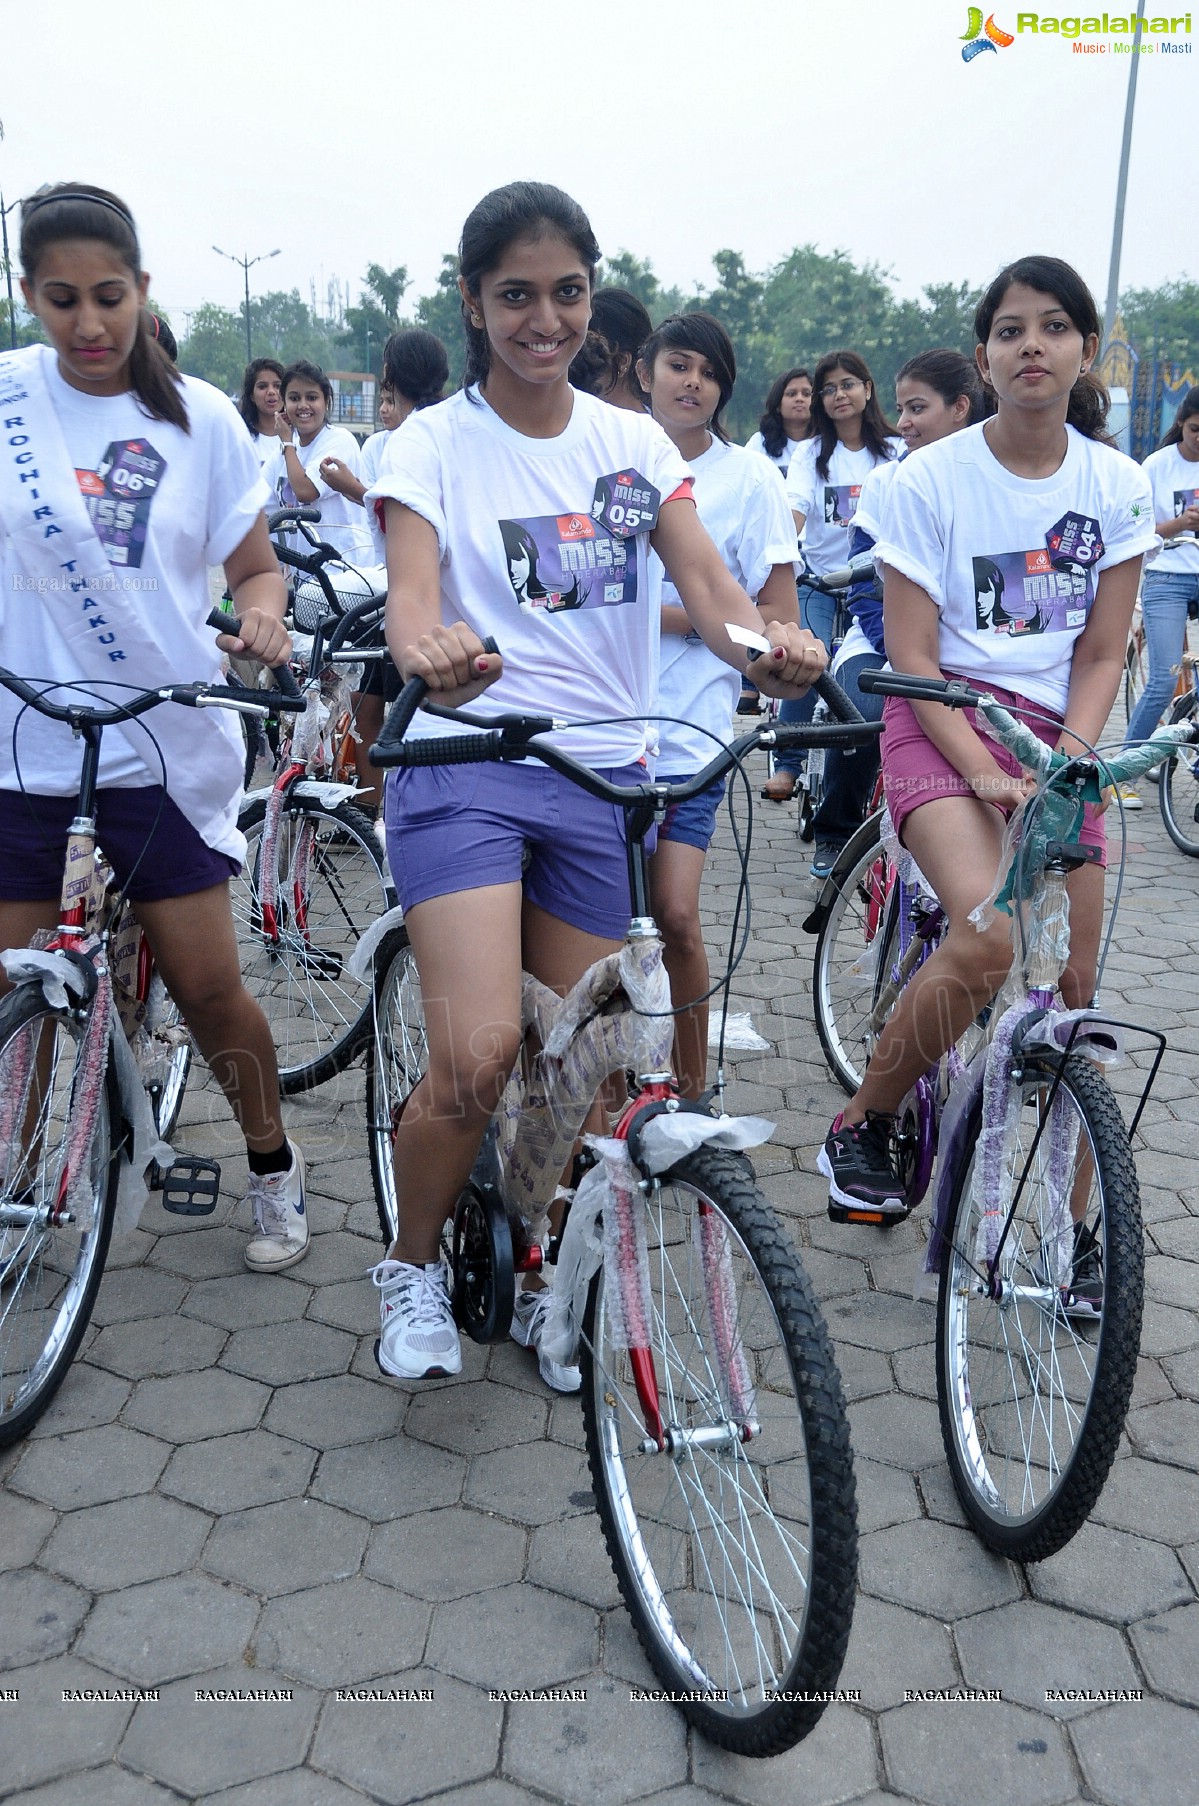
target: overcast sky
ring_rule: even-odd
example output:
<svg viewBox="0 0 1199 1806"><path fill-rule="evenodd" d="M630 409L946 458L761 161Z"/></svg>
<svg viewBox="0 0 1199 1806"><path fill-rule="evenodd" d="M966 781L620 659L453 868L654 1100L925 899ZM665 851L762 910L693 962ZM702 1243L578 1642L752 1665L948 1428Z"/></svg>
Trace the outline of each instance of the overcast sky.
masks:
<svg viewBox="0 0 1199 1806"><path fill-rule="evenodd" d="M99 7L85 0L31 6L0 0L0 185L8 202L47 181L82 178L116 189L135 211L155 296L175 319L205 299L236 306L243 275L211 250L282 255L250 272L254 290L349 280L354 299L368 261L408 265L415 293L428 290L470 207L490 187L521 176L556 181L584 203L603 247L649 256L663 280L686 287L709 278L711 252L731 245L759 270L805 241L890 267L903 294L938 280L984 281L1009 256L1042 249L1077 263L1103 303L1129 57L1076 54L1060 36L1020 34L1012 46L962 62L967 0L606 0L587 6L497 4L495 0L213 0ZM1199 271L1193 202L1199 174L1199 54L1142 56L1121 283L1143 287ZM1014 32L1017 10L1002 0L995 21Z"/></svg>

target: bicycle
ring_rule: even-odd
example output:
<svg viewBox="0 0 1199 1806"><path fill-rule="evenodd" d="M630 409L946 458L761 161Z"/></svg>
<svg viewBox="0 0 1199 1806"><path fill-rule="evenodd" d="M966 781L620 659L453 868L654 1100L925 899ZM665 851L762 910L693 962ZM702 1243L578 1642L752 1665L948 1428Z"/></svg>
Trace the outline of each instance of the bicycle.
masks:
<svg viewBox="0 0 1199 1806"><path fill-rule="evenodd" d="M1014 969L985 1023L986 1046L968 1060L956 1049L921 1079L897 1112L896 1152L909 1208L920 1200L938 1162L926 1272L939 1272L936 1345L939 1416L950 1474L967 1519L989 1548L1015 1559L1040 1561L1065 1545L1089 1516L1111 1469L1131 1394L1139 1348L1143 1285L1143 1249L1137 1176L1131 1145L1164 1051L1164 1036L1094 1009L1067 1011L1055 1004L1056 986L1069 955L1066 874L1092 856L1076 839L1084 801L1099 802L1101 787L1130 781L1172 748L1199 737L1199 728L1174 728L1113 756L1065 758L985 695L965 683L878 671L862 679L865 690L980 709L999 741L1039 778L1037 797L1025 808L1020 843L996 880L996 903L1013 915ZM871 1046L910 975L929 955L944 925L940 906L902 868L892 892L898 932L876 977L867 1044ZM1122 1057L1124 1030L1144 1033L1158 1048L1128 1130L1097 1064ZM835 1220L875 1222L878 1214L829 1202ZM1079 1284L1086 1266L1102 1280L1097 1292Z"/></svg>
<svg viewBox="0 0 1199 1806"><path fill-rule="evenodd" d="M636 1088L611 1136L589 1151L560 1236L553 1241L554 1293L542 1346L558 1335L554 1359L580 1362L586 1446L602 1527L624 1600L654 1670L704 1736L744 1754L766 1756L788 1748L814 1728L841 1667L853 1608L857 1516L844 1404L829 1337L799 1258L738 1150L764 1135L678 1098L669 1070L673 1018L657 929L649 913L645 836L672 801L689 799L764 745L859 743L879 730L870 724L755 728L686 783L614 787L541 737L564 725L541 717L487 717L431 705L434 715L481 731L442 740L401 740L424 686L410 680L370 757L382 766L535 758L626 813L631 919L623 949L593 966L563 999L525 975L521 1018L541 1051L514 1070L455 1214L448 1244L456 1318L476 1341L501 1340L510 1325L515 1275L542 1268L545 1214L593 1099L609 1073L637 1073ZM395 1126L422 1064L423 1032L412 955L402 928L380 925L374 945L376 1029L367 1057L367 1106L380 1221L390 1243L398 1227L391 1157ZM836 711L852 710L834 684L820 684Z"/></svg>
<svg viewBox="0 0 1199 1806"><path fill-rule="evenodd" d="M1163 821L1173 843L1189 857L1199 857L1199 758L1193 749L1184 744L1177 747L1161 766L1159 778L1159 805ZM1191 722L1199 718L1199 657L1185 650L1180 667L1178 687L1169 718L1170 726Z"/></svg>
<svg viewBox="0 0 1199 1806"><path fill-rule="evenodd" d="M340 555L317 538L309 554L278 544L279 559L310 579L293 598L293 626L312 641L300 644L305 709L290 731L280 729L276 772L270 785L247 793L237 823L248 841L243 871L232 892L244 983L265 1011L276 1040L281 1091L288 1096L323 1083L358 1059L370 1031L371 989L351 976L348 959L371 922L394 905L394 892L373 820L355 804L358 780L343 781L344 749L352 740L349 668L387 655L376 639L386 598L364 581L366 596L335 589L328 568ZM293 508L271 516L273 531L295 521L304 533L317 510Z"/></svg>
<svg viewBox="0 0 1199 1806"><path fill-rule="evenodd" d="M815 817L820 801L824 770L825 748L815 744L808 752L796 779L793 797L797 804L797 832L801 843L811 843L815 832ZM844 567L822 578L804 569L800 583L834 600L833 644L834 650L843 638L846 626L845 601L856 574L852 567ZM812 718L814 723L828 721L830 712L823 700L817 699ZM773 747L767 755L767 780L773 779L776 769ZM770 701L767 712L772 720L777 720L778 702Z"/></svg>
<svg viewBox="0 0 1199 1806"><path fill-rule="evenodd" d="M183 684L138 694L104 709L73 700L61 704L11 673L0 669L0 683L36 712L69 725L83 740L82 774L64 864L59 927L36 936L29 949L5 951L2 959L12 988L0 1002L0 1448L23 1437L49 1404L74 1359L91 1314L113 1232L134 1227L148 1186L162 1191L164 1208L182 1215L206 1214L214 1208L220 1180L216 1162L174 1153L166 1144L183 1092L192 1051L176 1010L166 1006L147 943L96 846L96 794L103 729L138 718L164 702L266 712L258 693L216 684Z"/></svg>

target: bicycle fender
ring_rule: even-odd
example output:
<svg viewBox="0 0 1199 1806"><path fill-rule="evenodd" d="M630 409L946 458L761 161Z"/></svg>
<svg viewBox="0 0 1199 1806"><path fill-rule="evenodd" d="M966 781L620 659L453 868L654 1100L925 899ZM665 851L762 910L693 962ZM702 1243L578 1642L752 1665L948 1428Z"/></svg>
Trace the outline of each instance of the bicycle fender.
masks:
<svg viewBox="0 0 1199 1806"><path fill-rule="evenodd" d="M636 1115L627 1135L630 1155L639 1170L648 1178L666 1171L687 1155L704 1146L736 1150L763 1145L774 1134L776 1124L762 1117L713 1116L701 1107L674 1099L667 1102L652 1103ZM669 1105L677 1101L678 1107L672 1110Z"/></svg>
<svg viewBox="0 0 1199 1806"><path fill-rule="evenodd" d="M358 942L345 968L351 977L365 984L372 982L374 956L381 942L392 930L403 927L404 913L400 906L395 906L376 919Z"/></svg>
<svg viewBox="0 0 1199 1806"><path fill-rule="evenodd" d="M363 794L362 787L331 780L301 778L289 789L288 796L316 802L327 811L335 811L344 802L349 801Z"/></svg>

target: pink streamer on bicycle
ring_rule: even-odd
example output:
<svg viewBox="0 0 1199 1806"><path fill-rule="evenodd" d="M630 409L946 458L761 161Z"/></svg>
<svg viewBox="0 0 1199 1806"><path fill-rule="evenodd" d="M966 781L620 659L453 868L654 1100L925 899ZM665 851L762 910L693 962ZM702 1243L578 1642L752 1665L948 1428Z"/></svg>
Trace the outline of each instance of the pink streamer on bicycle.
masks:
<svg viewBox="0 0 1199 1806"><path fill-rule="evenodd" d="M71 1124L67 1140L64 1205L84 1231L92 1228L90 1216L85 1220L93 1201L92 1152L104 1088L114 1014L111 979L105 966L97 971L97 986L84 1036L77 1055L70 1096Z"/></svg>
<svg viewBox="0 0 1199 1806"><path fill-rule="evenodd" d="M645 1201L640 1191L625 1141L604 1140L598 1143L608 1182L608 1193L603 1212L605 1289L612 1347L622 1349L646 1349L654 1347L645 1218Z"/></svg>
<svg viewBox="0 0 1199 1806"><path fill-rule="evenodd" d="M732 1421L744 1424L754 1420L756 1405L755 1389L738 1323L737 1300L727 1231L717 1211L701 1203L699 1207L700 1246L709 1326L718 1364L718 1375L726 1386L729 1415Z"/></svg>

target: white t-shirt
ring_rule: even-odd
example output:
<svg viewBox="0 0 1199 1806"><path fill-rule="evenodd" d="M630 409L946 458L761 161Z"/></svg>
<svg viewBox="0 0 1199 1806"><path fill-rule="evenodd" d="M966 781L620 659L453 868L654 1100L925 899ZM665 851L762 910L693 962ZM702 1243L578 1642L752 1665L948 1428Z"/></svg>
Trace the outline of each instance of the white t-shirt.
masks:
<svg viewBox="0 0 1199 1806"><path fill-rule="evenodd" d="M815 469L821 442L819 437L801 442L788 468L787 493L790 508L806 517L800 545L810 570L821 576L846 564L848 557L850 530L864 480L879 461L866 446L852 452L838 441L830 455L827 477L821 478ZM904 449L902 439L887 440L893 458Z"/></svg>
<svg viewBox="0 0 1199 1806"><path fill-rule="evenodd" d="M297 438L294 442L306 475L317 488L317 500L309 505L320 508L321 518L318 530L322 539L336 548L346 563L357 564L375 562L363 506L330 488L320 474L320 463L328 457L337 457L361 480L361 454L358 443L346 428L326 425L308 445L301 447ZM264 467L264 474L274 490L276 507L294 507L300 505L287 475L285 451L278 441L275 461ZM296 543L301 551L310 550L296 537Z"/></svg>
<svg viewBox="0 0 1199 1806"><path fill-rule="evenodd" d="M1142 469L1151 483L1155 520L1162 521L1178 518L1185 508L1199 502L1199 463L1184 458L1178 445L1174 444L1152 453L1143 461ZM1183 534L1179 545L1164 547L1153 561L1152 568L1155 572L1181 572L1193 575L1199 574L1199 541L1194 534Z"/></svg>
<svg viewBox="0 0 1199 1806"><path fill-rule="evenodd" d="M927 447L903 462L888 486L878 557L925 590L940 613L939 659L943 669L1019 692L1063 715L1066 704L1074 643L1086 624L1099 572L1152 551L1157 544L1149 481L1130 458L1067 427L1067 451L1059 470L1045 479L1025 479L1012 474L992 455L981 423ZM1097 523L1103 552L1091 562L1066 560L1052 541L1062 530L1084 546L1088 524Z"/></svg>
<svg viewBox="0 0 1199 1806"><path fill-rule="evenodd" d="M776 457L767 451L761 431L753 434L744 449L754 452L765 458L785 478L794 455L798 448L805 441L785 439L782 449Z"/></svg>
<svg viewBox="0 0 1199 1806"><path fill-rule="evenodd" d="M368 491L377 480L384 447L392 432L399 428L391 428L374 433L362 445L360 455L361 467L358 478ZM378 522L375 509L369 505L365 505L365 518L371 541L373 563L382 566L386 563L385 537Z"/></svg>
<svg viewBox="0 0 1199 1806"><path fill-rule="evenodd" d="M572 415L564 433L549 439L525 437L508 426L473 388L412 416L389 440L367 506L382 496L399 499L436 529L441 562L442 621L464 621L482 637L494 636L505 659L504 675L472 705L481 713L538 712L578 721L629 715L633 722L565 733L562 748L592 767L635 762L647 749L645 717L654 712L660 619L658 588L647 580L648 530L618 538L592 515L600 478L642 478L624 489L656 488L662 503L691 482L689 468L651 416L613 408L594 397L572 389ZM418 714L412 731L429 735L447 732L445 725ZM612 495L622 512L638 505L634 497Z"/></svg>
<svg viewBox="0 0 1199 1806"><path fill-rule="evenodd" d="M251 442L261 468L265 471L279 460L281 453L281 443L276 434L262 434L252 430L250 434Z"/></svg>
<svg viewBox="0 0 1199 1806"><path fill-rule="evenodd" d="M867 533L877 543L881 530L884 506L884 499L892 477L899 467L898 457L873 466L862 481L852 519L854 527Z"/></svg>
<svg viewBox="0 0 1199 1806"><path fill-rule="evenodd" d="M206 382L184 376L182 390L191 431L146 416L131 393L106 398L81 393L62 380L54 357L43 362L49 394L94 524L113 569L129 577L178 682L219 679L222 659L206 619L211 606L207 567L222 564L249 533L270 497L244 424L229 400ZM56 796L75 794L81 763L81 749L67 727L26 710L17 732L18 773L13 764L13 724L21 706L7 690L0 690L0 788ZM33 681L78 679L82 675L68 648L32 596L19 588L20 571L0 522L0 664ZM141 726L105 729L99 775L102 786L142 787L163 781L155 753ZM134 439L163 463L158 485L149 499L113 504L98 473L112 447ZM241 745L241 727L232 712L210 711L233 745ZM142 718L153 733L154 713Z"/></svg>
<svg viewBox="0 0 1199 1806"><path fill-rule="evenodd" d="M749 450L715 441L701 457L690 461L697 512L727 568L752 599L756 599L775 565L787 564L795 571L795 533L783 486ZM739 673L712 653L697 636L662 633L659 713L680 719L659 723L660 743L656 771L667 778L700 770L729 739L741 681ZM681 606L679 594L666 575L662 588L662 604Z"/></svg>

